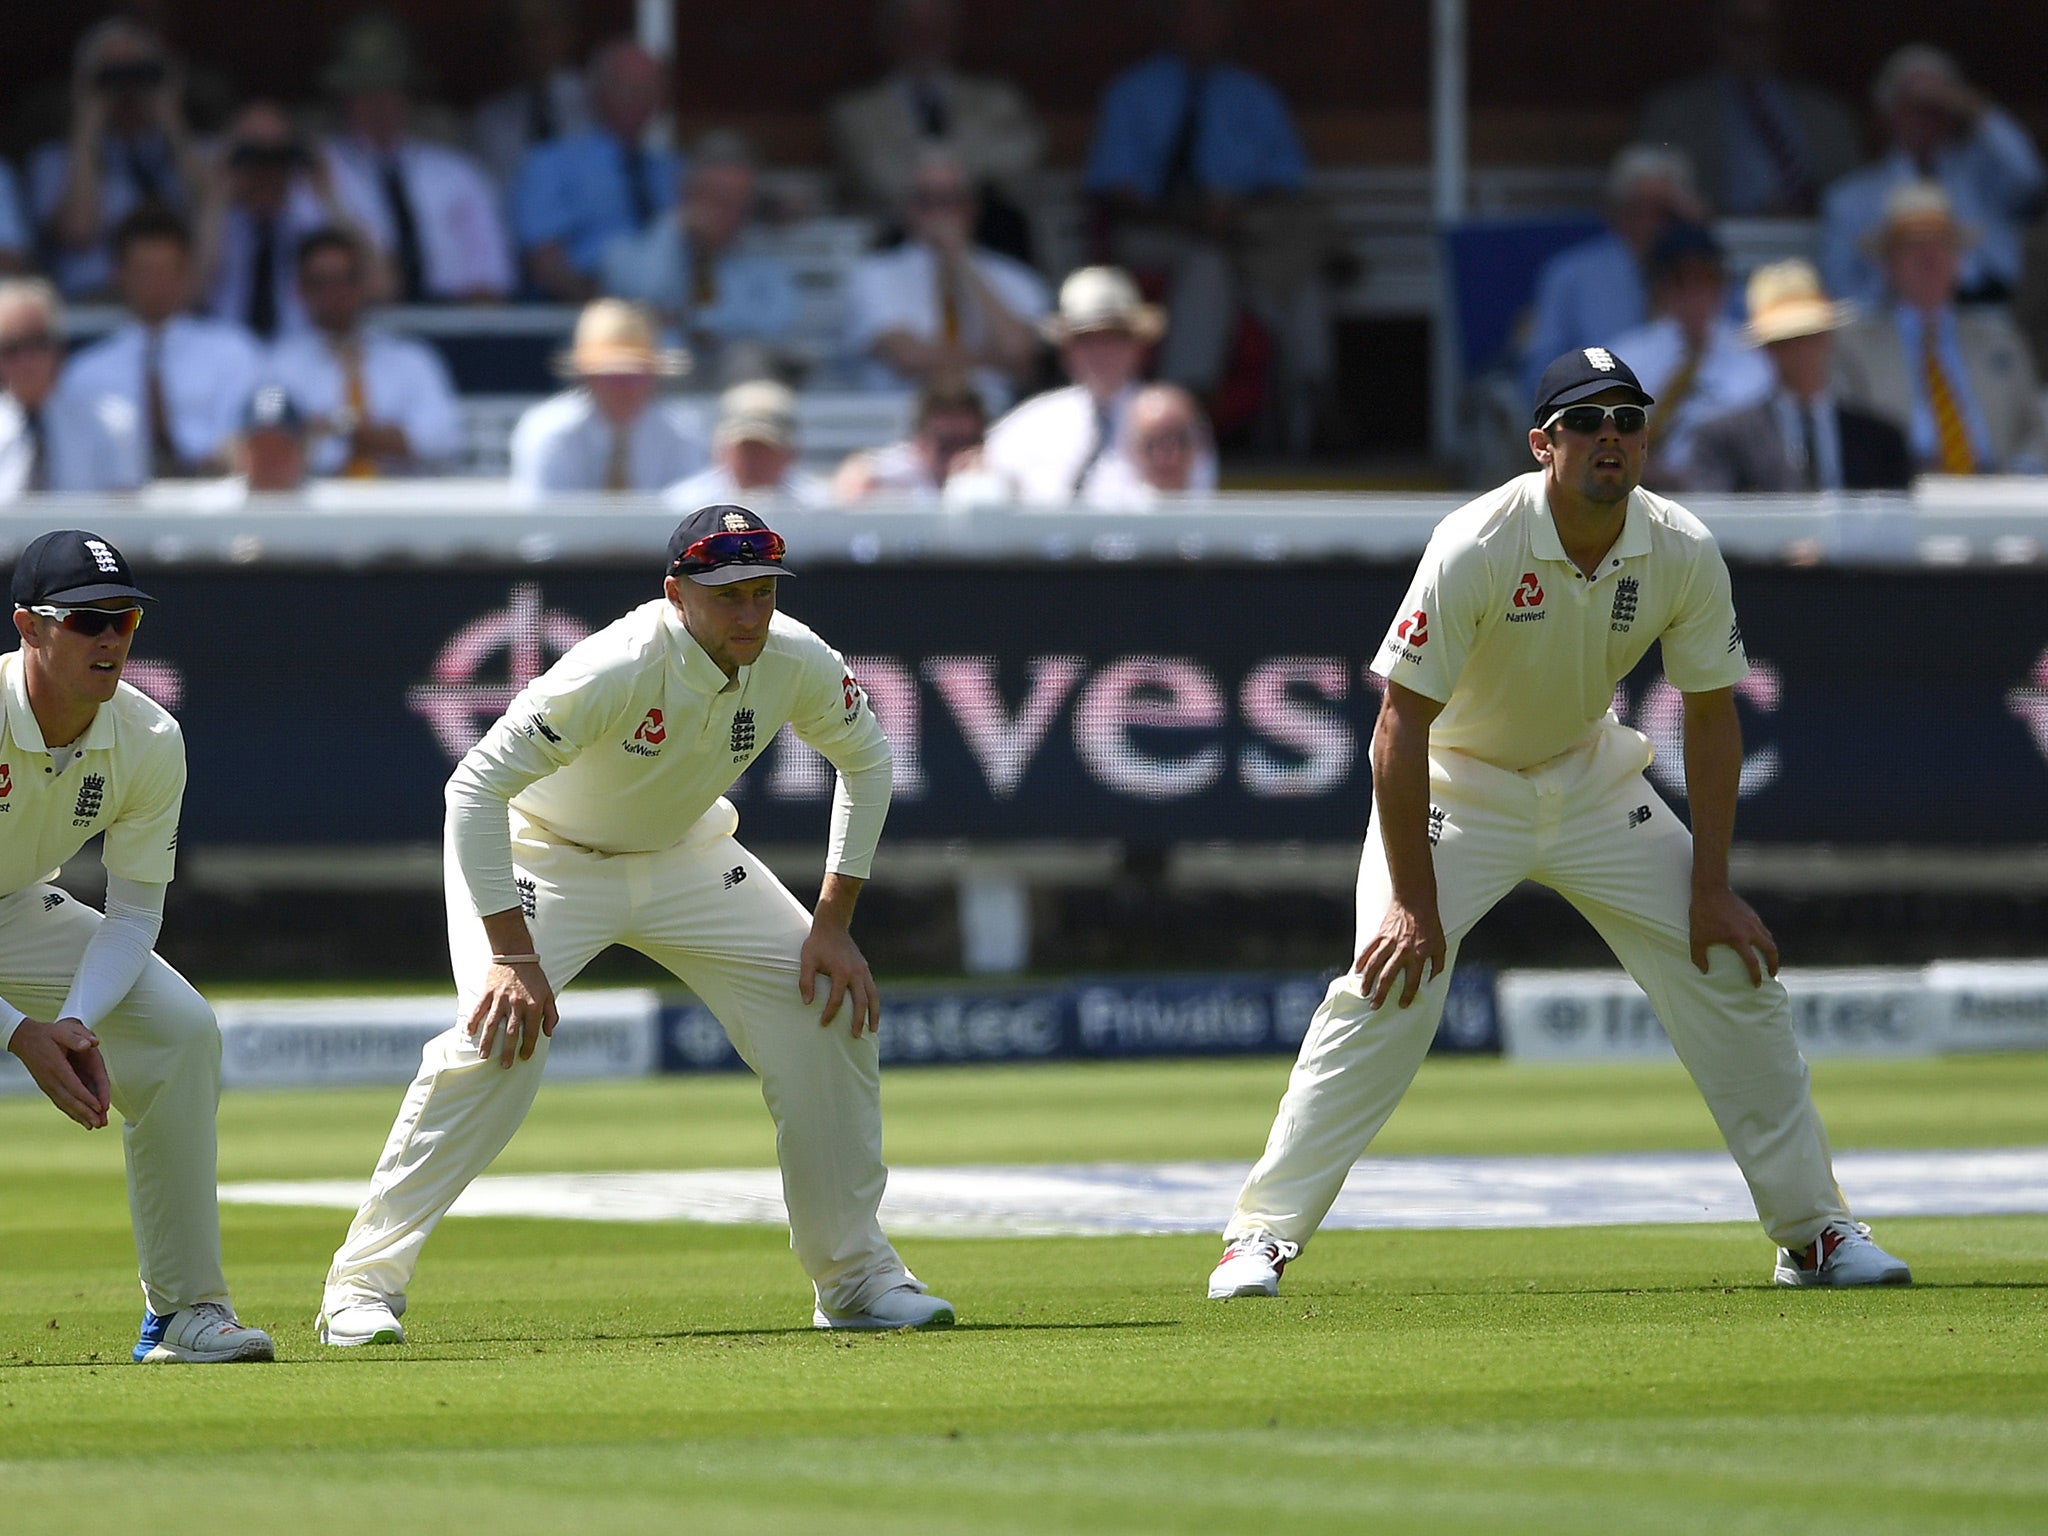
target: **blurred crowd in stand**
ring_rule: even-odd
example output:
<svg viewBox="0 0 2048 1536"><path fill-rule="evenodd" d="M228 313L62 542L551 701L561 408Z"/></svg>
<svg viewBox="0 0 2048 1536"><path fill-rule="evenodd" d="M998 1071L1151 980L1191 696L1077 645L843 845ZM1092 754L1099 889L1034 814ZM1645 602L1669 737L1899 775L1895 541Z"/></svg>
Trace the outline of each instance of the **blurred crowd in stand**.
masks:
<svg viewBox="0 0 2048 1536"><path fill-rule="evenodd" d="M510 482L521 498L604 491L822 506L878 502L1148 508L1204 497L1218 484L1217 433L1270 459L1311 453L1335 410L1334 304L1350 257L1279 89L1231 60L1240 13L1230 0L1163 0L1154 51L1108 79L1079 172L1080 255L1052 266L1042 191L1048 133L1021 89L957 69L955 0L883 0L875 21L888 73L828 104L830 199L795 207L746 135L725 127L669 142L669 68L624 36L587 50L570 0L504 0L508 83L463 118L434 97L434 74L403 25L380 11L357 15L335 37L313 102L218 101L217 133L188 125L196 71L143 22L116 16L78 37L63 134L0 166L0 502L37 491L122 491L163 479L218 479L225 495L293 490L308 480L471 473L472 433L442 350L379 314L388 306L574 305L574 336L554 362L562 385L509 427ZM1885 142L1870 161L1851 106L1781 70L1776 0L1708 0L1712 67L1652 94L1608 177L1604 230L1534 267L1511 343L1472 385L1468 458L1523 468L1529 383L1562 350L1603 346L1628 360L1656 399L1648 485L1678 492L1900 489L1920 474L2048 473L2036 345L2048 339L2048 176L2030 133L1934 45L1900 46L1869 87ZM806 404L827 392L897 400L905 432L830 464L806 460ZM1808 255L1748 261L1728 220L1806 220ZM803 253L837 251L832 333L818 336ZM65 315L86 304L119 310L78 345Z"/></svg>

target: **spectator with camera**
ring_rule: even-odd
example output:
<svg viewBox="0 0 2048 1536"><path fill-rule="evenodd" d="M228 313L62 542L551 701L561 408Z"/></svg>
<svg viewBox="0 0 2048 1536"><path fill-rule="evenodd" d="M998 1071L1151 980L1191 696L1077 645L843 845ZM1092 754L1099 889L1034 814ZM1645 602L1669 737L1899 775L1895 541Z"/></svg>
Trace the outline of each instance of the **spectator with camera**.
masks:
<svg viewBox="0 0 2048 1536"><path fill-rule="evenodd" d="M308 150L280 105L260 100L244 106L230 123L220 158L209 181L196 230L196 261L206 312L219 319L235 321L264 341L303 328L307 322L296 288L296 251L304 237L323 227L340 227L369 242L336 195L328 162Z"/></svg>
<svg viewBox="0 0 2048 1536"><path fill-rule="evenodd" d="M299 243L296 253L297 290L309 325L277 342L269 356L269 376L285 389L304 422L311 473L356 479L436 472L454 461L463 445L461 414L452 381L437 351L422 341L363 324L363 311L370 297L367 255L361 239L335 226L318 228Z"/></svg>
<svg viewBox="0 0 2048 1536"><path fill-rule="evenodd" d="M52 273L60 289L72 298L103 297L113 285L112 232L130 212L145 205L190 213L205 176L180 104L180 77L157 34L135 21L119 16L89 29L75 51L68 139L41 146L29 160L30 195L37 221L53 254Z"/></svg>

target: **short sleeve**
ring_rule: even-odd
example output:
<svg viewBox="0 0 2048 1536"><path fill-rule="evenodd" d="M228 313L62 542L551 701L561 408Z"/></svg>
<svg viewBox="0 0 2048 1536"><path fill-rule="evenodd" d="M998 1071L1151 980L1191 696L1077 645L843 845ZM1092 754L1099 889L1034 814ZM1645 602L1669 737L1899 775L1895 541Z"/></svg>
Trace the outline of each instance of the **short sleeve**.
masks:
<svg viewBox="0 0 2048 1536"><path fill-rule="evenodd" d="M1477 636L1480 615L1484 612L1487 569L1483 551L1472 547L1446 549L1439 540L1432 540L1371 667L1374 674L1442 703L1448 703Z"/></svg>
<svg viewBox="0 0 2048 1536"><path fill-rule="evenodd" d="M1700 544L1689 583L1672 620L1660 637L1665 678L1682 693L1704 693L1730 687L1747 674L1748 666L1738 621L1732 602L1730 576L1717 546L1710 541Z"/></svg>
<svg viewBox="0 0 2048 1536"><path fill-rule="evenodd" d="M136 769L136 782L131 785L115 820L106 831L102 857L107 873L143 884L168 884L174 876L180 817L187 772L182 737L176 724L161 716L157 724L136 727L149 733L149 749ZM124 720L123 730L132 728Z"/></svg>

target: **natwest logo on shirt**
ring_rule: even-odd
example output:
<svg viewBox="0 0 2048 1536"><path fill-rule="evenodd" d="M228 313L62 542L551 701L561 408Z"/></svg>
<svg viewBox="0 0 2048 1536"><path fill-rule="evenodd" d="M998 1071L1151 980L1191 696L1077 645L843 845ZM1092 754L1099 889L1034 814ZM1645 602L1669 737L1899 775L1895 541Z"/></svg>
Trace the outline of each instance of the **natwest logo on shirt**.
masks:
<svg viewBox="0 0 2048 1536"><path fill-rule="evenodd" d="M654 757L659 755L659 748L666 738L666 730L662 711L658 708L650 708L635 730L631 739L620 744L626 752L643 757Z"/></svg>
<svg viewBox="0 0 2048 1536"><path fill-rule="evenodd" d="M1543 619L1545 615L1543 610L1544 592L1538 576L1533 571L1524 573L1511 598L1511 605L1514 611L1505 616L1511 622L1518 622Z"/></svg>
<svg viewBox="0 0 2048 1536"><path fill-rule="evenodd" d="M0 761L0 800L8 797L11 793L11 765Z"/></svg>
<svg viewBox="0 0 2048 1536"><path fill-rule="evenodd" d="M1420 647L1428 642L1427 614L1425 610L1418 609L1398 623L1395 632L1397 637L1408 645Z"/></svg>

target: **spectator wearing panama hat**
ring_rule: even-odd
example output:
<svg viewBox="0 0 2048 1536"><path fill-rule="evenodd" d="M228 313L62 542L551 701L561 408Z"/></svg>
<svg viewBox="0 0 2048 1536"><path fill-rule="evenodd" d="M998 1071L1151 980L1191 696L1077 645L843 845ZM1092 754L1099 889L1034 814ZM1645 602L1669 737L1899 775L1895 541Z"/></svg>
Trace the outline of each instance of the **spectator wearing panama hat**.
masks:
<svg viewBox="0 0 2048 1536"><path fill-rule="evenodd" d="M660 380L686 372L689 358L678 350L657 347L654 321L642 307L619 299L597 299L579 315L571 347L556 359L555 369L572 387L526 410L513 430L510 444L513 488L526 501L564 492L655 492L695 471L706 462L705 445L691 424L657 397Z"/></svg>
<svg viewBox="0 0 2048 1536"><path fill-rule="evenodd" d="M1044 333L1056 346L1072 384L1035 396L1016 407L989 430L984 454L988 470L1006 482L1017 501L1037 505L1071 504L1098 461L1115 450L1127 408L1138 391L1148 350L1166 331L1165 311L1143 300L1131 275L1116 267L1097 266L1076 270L1062 283L1055 312L1043 322Z"/></svg>
<svg viewBox="0 0 2048 1536"><path fill-rule="evenodd" d="M1700 423L1693 447L1690 482L1693 489L1729 492L1778 492L1905 489L1914 472L1902 432L1883 418L1841 403L1830 388L1835 335L1855 320L1854 306L1829 299L1812 264L1796 258L1758 268L1747 287L1748 320L1742 339L1762 352L1775 376L1775 388L1766 399Z"/></svg>
<svg viewBox="0 0 2048 1536"><path fill-rule="evenodd" d="M1903 431L1915 463L1922 471L1942 474L2033 473L2048 471L2048 423L2044 423L2036 367L2023 339L2005 312L1976 307L1959 308L1956 300L1963 257L1978 233L1958 217L1949 196L1934 182L1912 182L1894 188L1869 243L1885 274L1885 304L1842 330L1835 352L1835 385L1845 402L1890 420Z"/></svg>

